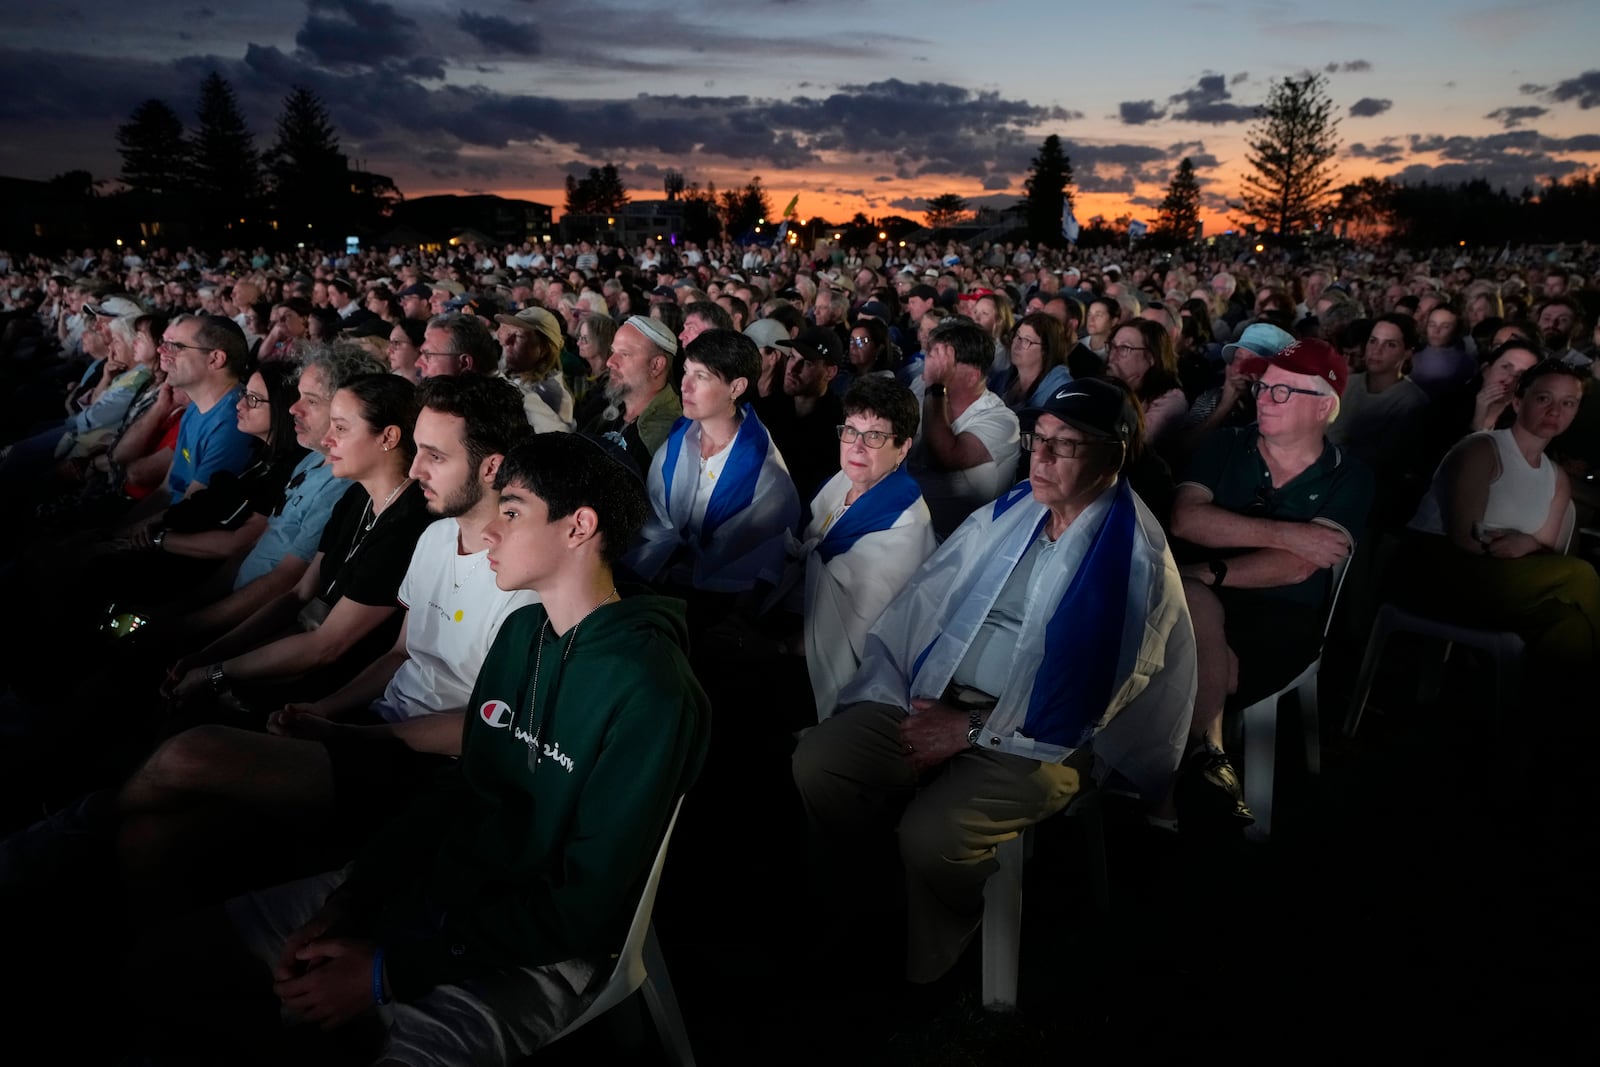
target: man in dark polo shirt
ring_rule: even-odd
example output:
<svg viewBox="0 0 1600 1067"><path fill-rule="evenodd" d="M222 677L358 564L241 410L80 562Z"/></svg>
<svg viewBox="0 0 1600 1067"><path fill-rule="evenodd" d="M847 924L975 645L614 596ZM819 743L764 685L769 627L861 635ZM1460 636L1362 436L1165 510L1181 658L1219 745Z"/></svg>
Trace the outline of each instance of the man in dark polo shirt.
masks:
<svg viewBox="0 0 1600 1067"><path fill-rule="evenodd" d="M1345 358L1330 344L1312 337L1290 345L1269 362L1252 356L1247 372L1256 376L1258 425L1215 430L1200 446L1176 491L1171 518L1186 595L1195 626L1199 683L1182 779L1205 787L1198 795L1241 824L1253 821L1235 773L1221 747L1223 705L1246 706L1286 685L1318 654L1333 566L1351 554L1365 527L1373 498L1373 476L1368 468L1325 439L1326 428L1336 418L1349 371Z"/></svg>
<svg viewBox="0 0 1600 1067"><path fill-rule="evenodd" d="M823 483L841 468L837 428L845 421L842 400L829 388L845 357L837 332L824 327L808 327L794 339L778 338L773 344L787 355L782 389L756 401L756 411L783 457L807 515L809 503Z"/></svg>

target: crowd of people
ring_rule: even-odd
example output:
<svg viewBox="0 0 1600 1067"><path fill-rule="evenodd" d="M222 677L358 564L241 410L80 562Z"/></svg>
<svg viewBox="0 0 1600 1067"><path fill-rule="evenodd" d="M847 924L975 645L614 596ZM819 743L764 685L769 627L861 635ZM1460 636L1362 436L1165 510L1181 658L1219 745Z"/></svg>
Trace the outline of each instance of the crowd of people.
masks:
<svg viewBox="0 0 1600 1067"><path fill-rule="evenodd" d="M33 615L5 650L6 811L0 883L18 937L70 937L127 963L132 1043L151 1054L234 1046L263 1061L302 1057L320 1029L355 1060L413 1064L513 1062L556 1036L599 993L677 796L753 744L788 752L822 930L861 932L847 915L899 915L907 981L927 986L950 972L977 932L997 846L1094 788L1137 796L1151 833L1220 837L1253 822L1223 730L1226 714L1279 690L1319 655L1341 575L1367 589L1338 601L1356 629L1380 598L1523 637L1530 664L1523 699L1544 710L1580 699L1600 650L1600 577L1580 552L1600 452L1600 263L1580 250L1300 255L1067 251L1016 244L793 248L575 242L337 253L175 249L0 257L0 479L13 503L3 566L11 597ZM36 986L48 1002L73 974L43 965Z"/></svg>

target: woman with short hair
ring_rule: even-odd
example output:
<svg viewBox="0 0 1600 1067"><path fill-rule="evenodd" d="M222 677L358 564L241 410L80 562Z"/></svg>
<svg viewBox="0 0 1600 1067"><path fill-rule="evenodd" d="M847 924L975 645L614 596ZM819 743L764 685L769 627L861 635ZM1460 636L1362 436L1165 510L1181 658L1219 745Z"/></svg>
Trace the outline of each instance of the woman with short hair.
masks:
<svg viewBox="0 0 1600 1067"><path fill-rule="evenodd" d="M697 336L684 351L681 396L683 414L651 461L648 485L653 514L624 563L642 578L700 594L749 594L760 583L775 584L782 575L787 536L799 520L800 504L785 462L749 403L760 371L760 355L754 341L735 330L710 329Z"/></svg>

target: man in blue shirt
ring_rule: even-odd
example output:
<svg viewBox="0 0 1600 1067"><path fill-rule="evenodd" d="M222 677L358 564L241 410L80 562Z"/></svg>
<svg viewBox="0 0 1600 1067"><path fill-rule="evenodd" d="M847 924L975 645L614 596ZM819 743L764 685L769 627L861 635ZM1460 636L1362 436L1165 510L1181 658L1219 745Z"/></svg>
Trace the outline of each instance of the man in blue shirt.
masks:
<svg viewBox="0 0 1600 1067"><path fill-rule="evenodd" d="M243 332L234 322L220 316L200 315L177 319L167 327L159 345L161 365L173 389L183 389L191 401L181 418L175 453L167 482L173 504L206 486L218 471L240 472L248 466L253 452L253 438L237 428L235 407L250 351Z"/></svg>

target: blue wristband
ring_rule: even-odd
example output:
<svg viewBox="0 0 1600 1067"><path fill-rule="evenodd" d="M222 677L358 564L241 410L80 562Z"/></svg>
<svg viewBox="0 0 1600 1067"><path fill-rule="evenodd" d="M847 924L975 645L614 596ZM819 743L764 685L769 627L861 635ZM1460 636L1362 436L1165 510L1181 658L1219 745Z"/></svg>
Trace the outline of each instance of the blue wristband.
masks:
<svg viewBox="0 0 1600 1067"><path fill-rule="evenodd" d="M390 1004L392 999L384 996L384 977L385 949L380 946L375 949L373 955L372 978L372 992L374 1003L381 1006Z"/></svg>

